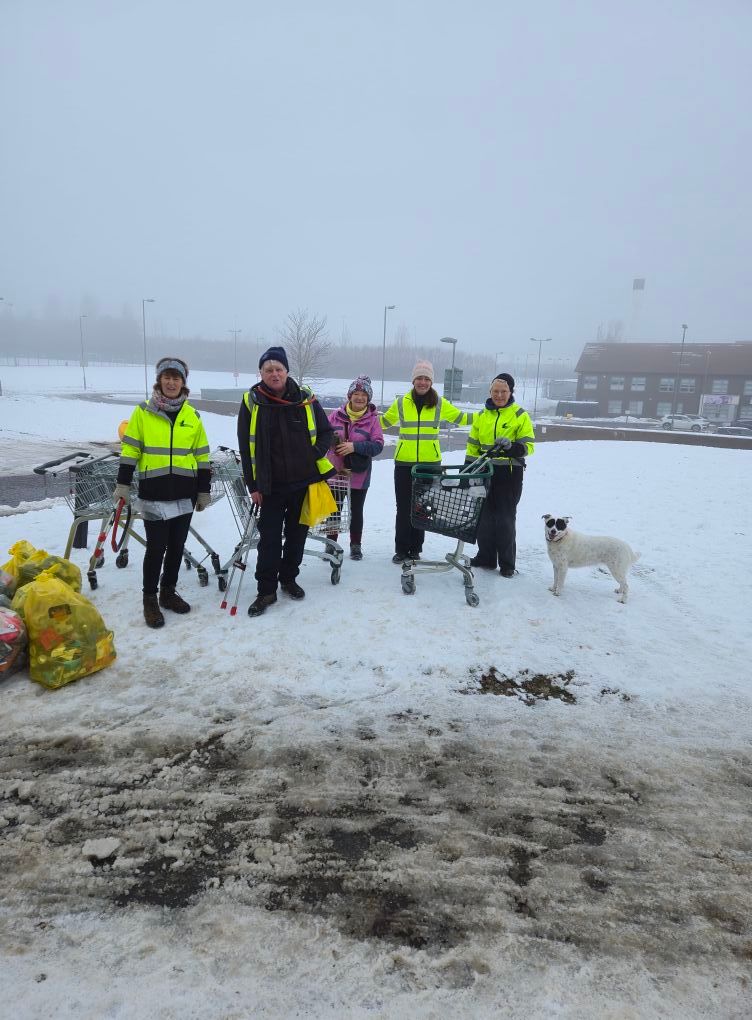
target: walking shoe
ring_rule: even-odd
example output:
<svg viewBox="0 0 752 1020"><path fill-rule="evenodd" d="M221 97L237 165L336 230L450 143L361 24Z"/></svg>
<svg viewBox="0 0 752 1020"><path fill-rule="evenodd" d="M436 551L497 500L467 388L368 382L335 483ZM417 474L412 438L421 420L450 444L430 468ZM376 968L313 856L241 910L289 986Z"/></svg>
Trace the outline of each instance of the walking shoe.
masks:
<svg viewBox="0 0 752 1020"><path fill-rule="evenodd" d="M253 603L249 606L248 615L254 617L259 616L271 605L278 600L275 592L270 594L259 594Z"/></svg>
<svg viewBox="0 0 752 1020"><path fill-rule="evenodd" d="M191 606L173 589L161 589L159 596L159 605L178 614L188 614L191 610Z"/></svg>
<svg viewBox="0 0 752 1020"><path fill-rule="evenodd" d="M395 553L392 559L392 563L401 565L404 561L410 558L407 554Z"/></svg>
<svg viewBox="0 0 752 1020"><path fill-rule="evenodd" d="M295 600L302 600L305 596L305 592L300 585L293 581L285 582L280 584L281 590L290 597Z"/></svg>
<svg viewBox="0 0 752 1020"><path fill-rule="evenodd" d="M362 560L363 556L362 549L360 544L353 543L350 547L350 558L353 560Z"/></svg>
<svg viewBox="0 0 752 1020"><path fill-rule="evenodd" d="M407 558L407 559L415 561L419 561L421 558L419 550L414 552L409 552Z"/></svg>
<svg viewBox="0 0 752 1020"><path fill-rule="evenodd" d="M518 572L515 568L505 567L500 567L500 575L506 578L511 578L515 576Z"/></svg>
<svg viewBox="0 0 752 1020"><path fill-rule="evenodd" d="M470 565L473 567L496 570L496 564L494 563L492 564L486 561L482 560L478 555L470 559Z"/></svg>
<svg viewBox="0 0 752 1020"><path fill-rule="evenodd" d="M165 622L164 617L159 607L157 595L143 595L143 611L145 621L148 627L155 629L161 628Z"/></svg>

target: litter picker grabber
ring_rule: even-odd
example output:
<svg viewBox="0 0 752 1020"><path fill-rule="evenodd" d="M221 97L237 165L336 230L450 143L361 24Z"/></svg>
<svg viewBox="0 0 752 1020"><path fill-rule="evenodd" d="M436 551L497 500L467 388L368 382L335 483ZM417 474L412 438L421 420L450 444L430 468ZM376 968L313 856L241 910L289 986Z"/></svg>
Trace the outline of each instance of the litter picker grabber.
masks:
<svg viewBox="0 0 752 1020"><path fill-rule="evenodd" d="M246 571L249 552L258 545L259 536L257 524L258 508L257 504L252 504L244 531L232 557L229 578L224 587L225 594L220 605L221 610L227 608L230 595L232 595L233 600L230 606L230 616L236 615L242 586Z"/></svg>
<svg viewBox="0 0 752 1020"><path fill-rule="evenodd" d="M462 575L467 605L476 607L480 600L474 589L474 578L469 557L463 554L464 542L475 542L481 513L493 473L493 465L489 462L494 451L489 451L466 466L437 466L416 464L412 469L411 523L413 527L457 539L457 546L453 552L446 554L444 561L406 560L402 567L401 586L404 594L414 594L416 589L415 573L440 573L456 568Z"/></svg>

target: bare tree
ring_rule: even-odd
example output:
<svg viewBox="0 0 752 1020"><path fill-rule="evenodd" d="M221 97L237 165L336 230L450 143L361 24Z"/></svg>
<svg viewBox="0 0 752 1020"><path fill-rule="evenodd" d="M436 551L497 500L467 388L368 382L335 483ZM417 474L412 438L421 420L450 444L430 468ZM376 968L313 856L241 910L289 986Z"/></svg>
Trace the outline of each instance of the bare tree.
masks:
<svg viewBox="0 0 752 1020"><path fill-rule="evenodd" d="M329 339L326 315L320 318L314 315L309 315L308 310L300 308L288 315L282 328L278 330L280 340L287 352L293 376L301 385L305 378L319 375L327 363L332 349L332 344Z"/></svg>

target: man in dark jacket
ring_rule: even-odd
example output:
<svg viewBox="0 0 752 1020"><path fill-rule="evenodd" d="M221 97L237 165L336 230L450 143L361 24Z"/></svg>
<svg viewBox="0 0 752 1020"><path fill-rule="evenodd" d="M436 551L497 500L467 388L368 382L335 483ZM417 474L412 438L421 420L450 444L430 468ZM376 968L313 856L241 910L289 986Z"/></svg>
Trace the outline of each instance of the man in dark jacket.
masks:
<svg viewBox="0 0 752 1020"><path fill-rule="evenodd" d="M258 616L276 601L277 585L290 597L297 600L304 598L305 592L296 581L304 550L308 527L300 523L301 508L309 485L332 475L335 471L325 455L332 443L333 430L324 411L310 390L297 384L289 375L289 365L284 347L270 347L259 359L260 380L245 395L238 414L238 441L244 479L252 500L260 508L256 574L258 594L248 611L250 616Z"/></svg>

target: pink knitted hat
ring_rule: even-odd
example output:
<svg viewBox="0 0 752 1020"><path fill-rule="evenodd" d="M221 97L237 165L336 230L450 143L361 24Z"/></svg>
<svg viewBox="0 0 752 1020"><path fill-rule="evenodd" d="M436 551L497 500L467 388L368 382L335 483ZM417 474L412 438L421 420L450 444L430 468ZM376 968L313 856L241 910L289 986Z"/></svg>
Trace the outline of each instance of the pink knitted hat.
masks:
<svg viewBox="0 0 752 1020"><path fill-rule="evenodd" d="M424 360L420 360L413 366L411 381L414 381L417 376L425 376L429 378L432 384L434 380L434 370L431 362Z"/></svg>

